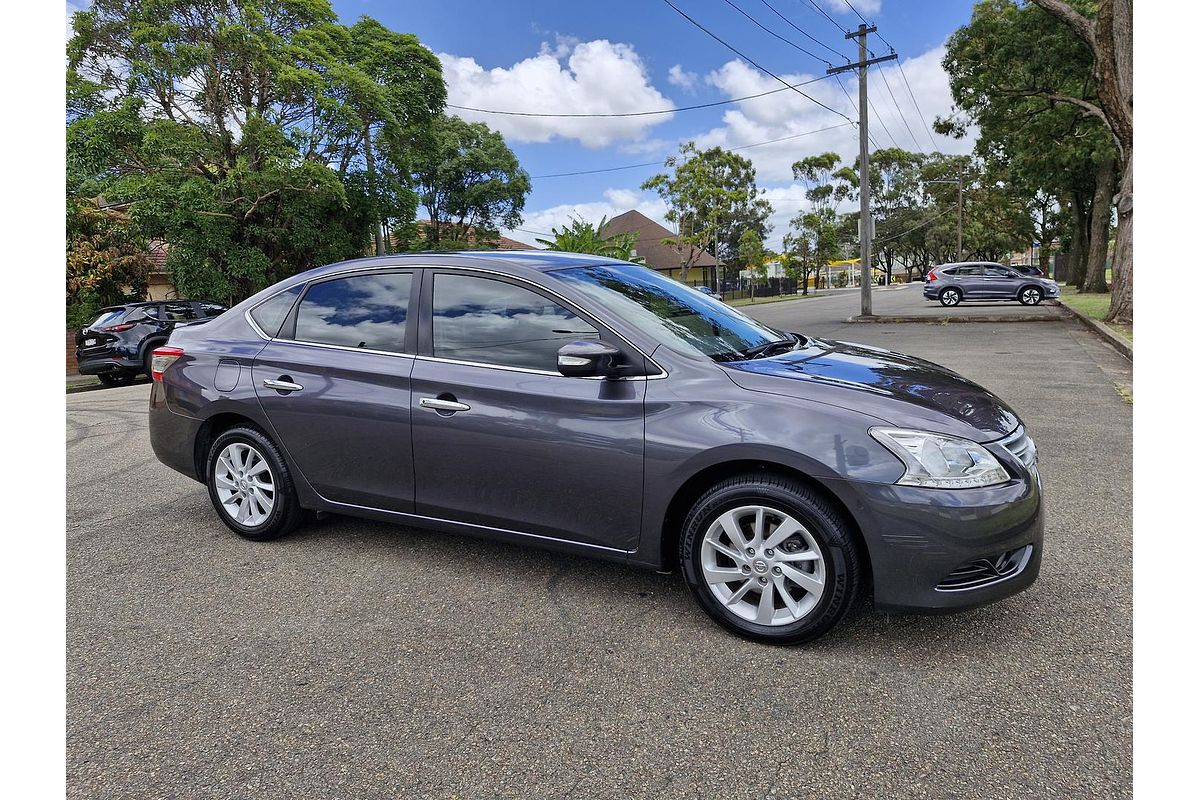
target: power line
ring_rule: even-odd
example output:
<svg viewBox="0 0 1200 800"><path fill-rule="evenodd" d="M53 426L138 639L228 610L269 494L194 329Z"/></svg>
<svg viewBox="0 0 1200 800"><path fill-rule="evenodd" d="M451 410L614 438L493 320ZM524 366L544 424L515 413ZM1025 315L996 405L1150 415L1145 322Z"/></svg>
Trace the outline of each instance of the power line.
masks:
<svg viewBox="0 0 1200 800"><path fill-rule="evenodd" d="M914 231L931 224L938 219L956 210L957 204L955 206L945 210L925 221L899 234L882 239L875 240L876 245L887 242L903 237Z"/></svg>
<svg viewBox="0 0 1200 800"><path fill-rule="evenodd" d="M749 63L812 102L817 105L851 122L850 118L803 92L774 73L764 67L725 41L681 10L669 0L662 0L669 6L693 25Z"/></svg>
<svg viewBox="0 0 1200 800"><path fill-rule="evenodd" d="M841 90L846 97L851 106L852 110L857 111L857 105L849 94L844 85L840 79L840 75L835 74L835 77ZM867 137L871 144L875 149L879 149L877 143L871 135L868 129Z"/></svg>
<svg viewBox="0 0 1200 800"><path fill-rule="evenodd" d="M741 97L689 106L650 111L598 113L550 113L487 109L450 104L445 107L480 113L511 116L559 118L602 118L647 116L702 109L731 104L775 94L795 87L789 84L776 89ZM827 79L830 76L826 75L795 84L795 86L804 86Z"/></svg>
<svg viewBox="0 0 1200 800"><path fill-rule="evenodd" d="M844 33L844 28L825 11L822 7L812 0L808 0L808 4L828 20L840 33Z"/></svg>
<svg viewBox="0 0 1200 800"><path fill-rule="evenodd" d="M917 111L918 115L925 127L931 143L934 152L937 152L938 147L933 137L932 131L926 118L918 104L914 93L903 70L901 62L897 59L897 65L910 97Z"/></svg>
<svg viewBox="0 0 1200 800"><path fill-rule="evenodd" d="M875 107L872 101L868 97L868 106L876 121L881 125L889 139L895 147L899 148L898 142L891 133L881 115Z"/></svg>
<svg viewBox="0 0 1200 800"><path fill-rule="evenodd" d="M921 146L913 133L905 115L901 109L887 80L885 70L881 67L878 72L882 79L901 120L913 141L918 151L924 154Z"/></svg>
<svg viewBox="0 0 1200 800"><path fill-rule="evenodd" d="M765 32L805 54L819 61L828 66L832 66L831 62L824 58L780 35L765 26L756 19L730 0L724 0L724 2Z"/></svg>
<svg viewBox="0 0 1200 800"><path fill-rule="evenodd" d="M760 0L764 5L787 24L795 30L812 41L844 60L849 61L847 57L840 52L810 34L806 31L795 24L792 20L785 16L780 12L766 0Z"/></svg>
<svg viewBox="0 0 1200 800"><path fill-rule="evenodd" d="M863 24L870 26L872 24L867 20L863 16L848 0L843 0L846 6L857 16Z"/></svg>
<svg viewBox="0 0 1200 800"><path fill-rule="evenodd" d="M574 176L612 172L651 166L660 166L662 161L655 161L619 166L615 167L531 176L530 180L550 178ZM839 124L778 138L730 148L725 148L730 151L738 151L794 139L844 127L850 126L852 123L841 123Z"/></svg>

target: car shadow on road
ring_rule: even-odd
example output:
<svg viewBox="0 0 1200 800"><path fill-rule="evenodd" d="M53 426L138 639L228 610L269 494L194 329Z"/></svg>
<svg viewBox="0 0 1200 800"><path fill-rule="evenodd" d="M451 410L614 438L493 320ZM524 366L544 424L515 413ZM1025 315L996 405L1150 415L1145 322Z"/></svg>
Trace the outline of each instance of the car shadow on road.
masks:
<svg viewBox="0 0 1200 800"><path fill-rule="evenodd" d="M662 625L685 626L680 635L764 647L740 639L706 618L677 570L664 574L616 563L532 547L400 525L328 514L292 534L279 545L365 551L433 575L445 570L448 580L461 578L464 570L485 582L491 575L502 585L518 584L524 592L544 594L548 609L570 627L590 615L608 614L618 598L631 635ZM1025 593L999 603L950 615L899 615L875 612L869 595L863 596L840 624L819 640L798 649L819 652L855 653L865 658L919 656L922 660L940 654L947 657L970 654L973 659L1010 653L1005 637L990 636L999 626L1011 632L1035 623Z"/></svg>

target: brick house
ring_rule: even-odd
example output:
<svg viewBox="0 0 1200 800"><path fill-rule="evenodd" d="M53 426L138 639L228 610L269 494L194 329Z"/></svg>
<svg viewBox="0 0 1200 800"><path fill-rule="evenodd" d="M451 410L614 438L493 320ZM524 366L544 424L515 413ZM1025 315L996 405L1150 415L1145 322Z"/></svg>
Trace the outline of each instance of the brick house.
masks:
<svg viewBox="0 0 1200 800"><path fill-rule="evenodd" d="M675 234L668 229L635 210L631 210L617 216L608 221L601 232L605 237L617 234L632 233L637 234L636 255L644 260L646 265L677 280L681 280L683 253L682 249L664 243L664 239L674 238ZM689 246L688 251L694 256L687 278L687 284L717 286L718 279L717 270L718 262L711 254Z"/></svg>

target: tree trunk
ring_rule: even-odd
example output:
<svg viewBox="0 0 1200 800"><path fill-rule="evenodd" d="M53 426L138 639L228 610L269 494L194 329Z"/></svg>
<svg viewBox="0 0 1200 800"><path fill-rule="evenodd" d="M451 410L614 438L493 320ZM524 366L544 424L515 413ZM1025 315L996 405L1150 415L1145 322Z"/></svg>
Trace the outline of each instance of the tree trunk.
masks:
<svg viewBox="0 0 1200 800"><path fill-rule="evenodd" d="M1108 241L1111 228L1111 213L1114 190L1114 159L1106 158L1098 164L1096 188L1091 207L1091 221L1086 275L1082 292L1106 293L1109 289L1106 279L1106 273L1108 257Z"/></svg>
<svg viewBox="0 0 1200 800"><path fill-rule="evenodd" d="M1133 225L1132 220L1132 151L1130 151L1121 177L1120 188L1117 197L1117 233L1113 256L1113 282L1108 321L1132 324L1133 318L1132 289L1132 229Z"/></svg>
<svg viewBox="0 0 1200 800"><path fill-rule="evenodd" d="M376 174L374 154L370 137L369 127L365 130L364 152L368 175L368 184L372 197L372 206L376 206ZM386 256L386 245L382 221L378 219L378 214L375 214L374 227L375 252L377 256Z"/></svg>
<svg viewBox="0 0 1200 800"><path fill-rule="evenodd" d="M1087 255L1089 247L1089 228L1090 218L1088 205L1082 192L1074 192L1071 203L1072 213L1072 231L1070 248L1068 252L1067 269L1067 281L1078 289L1082 288L1086 274Z"/></svg>

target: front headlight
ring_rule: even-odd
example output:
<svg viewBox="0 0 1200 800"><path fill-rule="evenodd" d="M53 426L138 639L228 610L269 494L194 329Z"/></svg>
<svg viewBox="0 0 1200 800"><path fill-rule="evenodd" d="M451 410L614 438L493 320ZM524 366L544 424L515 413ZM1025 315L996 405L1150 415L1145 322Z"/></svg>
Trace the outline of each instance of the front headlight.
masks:
<svg viewBox="0 0 1200 800"><path fill-rule="evenodd" d="M932 488L977 488L1003 483L1011 479L1008 472L987 449L972 441L956 437L914 430L874 427L869 430L870 435L899 457L905 466L905 474L895 483Z"/></svg>

